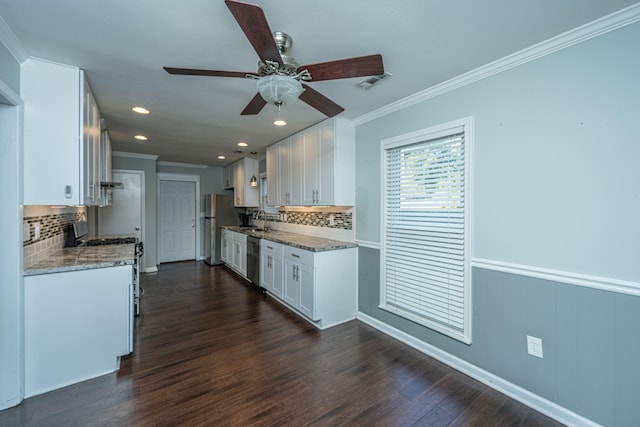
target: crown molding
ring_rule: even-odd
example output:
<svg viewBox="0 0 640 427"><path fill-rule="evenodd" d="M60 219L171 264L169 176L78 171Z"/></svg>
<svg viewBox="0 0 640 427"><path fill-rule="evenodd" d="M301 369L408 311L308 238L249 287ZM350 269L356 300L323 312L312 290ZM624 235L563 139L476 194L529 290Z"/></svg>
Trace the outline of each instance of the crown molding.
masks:
<svg viewBox="0 0 640 427"><path fill-rule="evenodd" d="M187 168L206 169L209 165L201 164L183 163L167 161L160 161L156 163L160 166L164 166L179 167Z"/></svg>
<svg viewBox="0 0 640 427"><path fill-rule="evenodd" d="M157 160L158 156L159 155L153 155L137 153L125 152L117 151L113 151L111 156L120 157L133 158L149 160Z"/></svg>
<svg viewBox="0 0 640 427"><path fill-rule="evenodd" d="M596 37L634 23L640 20L640 2L636 4L566 32L475 69L375 110L355 118L353 122L357 126L409 107L499 73Z"/></svg>
<svg viewBox="0 0 640 427"><path fill-rule="evenodd" d="M19 40L2 17L0 15L0 42L5 45L5 46L17 62L21 64L26 61L29 56L27 52L22 45Z"/></svg>

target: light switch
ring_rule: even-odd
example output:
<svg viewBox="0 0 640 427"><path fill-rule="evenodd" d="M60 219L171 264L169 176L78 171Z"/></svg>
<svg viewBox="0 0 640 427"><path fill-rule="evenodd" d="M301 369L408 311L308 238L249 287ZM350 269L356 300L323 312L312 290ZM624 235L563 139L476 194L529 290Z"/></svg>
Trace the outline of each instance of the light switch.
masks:
<svg viewBox="0 0 640 427"><path fill-rule="evenodd" d="M30 239L30 227L29 223L25 222L23 222L23 242L29 241Z"/></svg>

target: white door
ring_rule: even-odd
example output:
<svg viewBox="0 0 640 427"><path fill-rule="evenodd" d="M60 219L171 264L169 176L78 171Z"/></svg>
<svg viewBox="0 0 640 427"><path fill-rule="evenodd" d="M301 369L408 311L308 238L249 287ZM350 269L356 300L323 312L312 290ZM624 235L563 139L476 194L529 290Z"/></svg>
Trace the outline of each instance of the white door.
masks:
<svg viewBox="0 0 640 427"><path fill-rule="evenodd" d="M196 186L194 181L178 181L160 180L159 221L160 244L159 257L160 262L168 262L196 259Z"/></svg>
<svg viewBox="0 0 640 427"><path fill-rule="evenodd" d="M143 173L134 171L128 172L114 170L112 173L112 181L122 183L122 188L113 188L112 205L104 207L98 209L98 233L101 235L124 235L137 237L142 242L142 218L144 198L144 177Z"/></svg>

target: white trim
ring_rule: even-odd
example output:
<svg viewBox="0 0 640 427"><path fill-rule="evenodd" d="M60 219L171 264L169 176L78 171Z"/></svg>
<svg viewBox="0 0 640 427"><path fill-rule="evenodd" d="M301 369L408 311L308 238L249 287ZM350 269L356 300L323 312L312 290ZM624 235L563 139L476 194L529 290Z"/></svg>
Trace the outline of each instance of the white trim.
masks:
<svg viewBox="0 0 640 427"><path fill-rule="evenodd" d="M472 341L472 290L471 279L472 273L470 260L473 245L471 223L473 216L473 171L475 138L474 133L474 116L465 117L403 134L380 140L380 180L381 202L380 239L380 283L379 287L380 309L388 311L413 321L469 345ZM416 143L448 136L457 133L464 133L464 141L465 153L464 168L465 172L464 185L465 206L464 211L464 266L463 291L462 328L461 332L453 325L443 325L433 321L424 315L414 315L398 307L387 303L387 287L386 272L387 266L385 261L387 246L387 195L386 186L388 182L388 174L386 156L386 151Z"/></svg>
<svg viewBox="0 0 640 427"><path fill-rule="evenodd" d="M158 156L159 155L153 155L137 153L126 152L116 151L112 151L112 156L118 157L135 158L149 160L157 160Z"/></svg>
<svg viewBox="0 0 640 427"><path fill-rule="evenodd" d="M188 168L205 169L209 166L205 164L180 163L178 162L164 161L158 161L156 165L163 166L179 167Z"/></svg>
<svg viewBox="0 0 640 427"><path fill-rule="evenodd" d="M191 182L195 183L195 237L195 259L197 260L204 256L201 253L201 241L200 234L201 230L200 223L200 175L169 173L161 172L157 174L157 184L156 207L158 214L157 243L158 242L156 250L156 258L159 262L160 258L161 238L162 234L160 228L160 218L161 212L159 208L160 204L160 191L161 181L176 181Z"/></svg>
<svg viewBox="0 0 640 427"><path fill-rule="evenodd" d="M380 250L381 247L379 242L377 242L362 240L356 239L354 242L360 246L372 249L375 249Z"/></svg>
<svg viewBox="0 0 640 427"><path fill-rule="evenodd" d="M425 354L434 358L463 373L500 392L568 426L593 427L598 427L598 424L555 403L546 399L483 369L438 348L387 324L364 313L358 312L355 318Z"/></svg>
<svg viewBox="0 0 640 427"><path fill-rule="evenodd" d="M640 296L640 282L635 282L605 277L586 275L578 273L556 270L540 267L509 263L492 260L472 258L472 267L475 267L498 271L547 280L596 289L630 295L636 296Z"/></svg>
<svg viewBox="0 0 640 427"><path fill-rule="evenodd" d="M360 116L353 120L355 126L360 125L454 90L459 88L550 54L634 23L640 20L640 2L626 8L566 32L480 67L446 81Z"/></svg>
<svg viewBox="0 0 640 427"><path fill-rule="evenodd" d="M144 269L144 273L157 273L158 271L158 267L156 266L151 266L153 267L148 267Z"/></svg>
<svg viewBox="0 0 640 427"><path fill-rule="evenodd" d="M29 55L19 40L15 35L1 15L0 17L0 40L11 54L15 58L18 63L24 63L28 59Z"/></svg>

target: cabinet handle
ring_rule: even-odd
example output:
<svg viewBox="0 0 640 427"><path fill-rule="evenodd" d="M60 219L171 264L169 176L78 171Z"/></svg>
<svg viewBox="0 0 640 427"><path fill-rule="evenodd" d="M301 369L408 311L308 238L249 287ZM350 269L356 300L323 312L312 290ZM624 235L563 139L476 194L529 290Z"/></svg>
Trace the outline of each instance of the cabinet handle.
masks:
<svg viewBox="0 0 640 427"><path fill-rule="evenodd" d="M300 258L300 256L294 253L291 253L291 256L296 258Z"/></svg>
<svg viewBox="0 0 640 427"><path fill-rule="evenodd" d="M273 247L269 246L266 246L268 249L273 250Z"/></svg>

